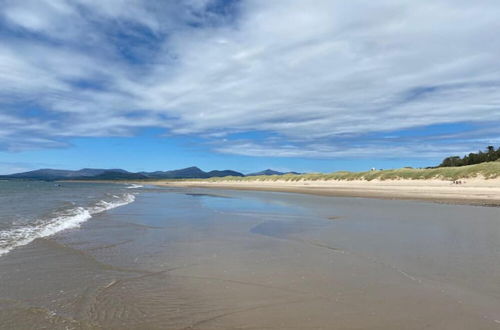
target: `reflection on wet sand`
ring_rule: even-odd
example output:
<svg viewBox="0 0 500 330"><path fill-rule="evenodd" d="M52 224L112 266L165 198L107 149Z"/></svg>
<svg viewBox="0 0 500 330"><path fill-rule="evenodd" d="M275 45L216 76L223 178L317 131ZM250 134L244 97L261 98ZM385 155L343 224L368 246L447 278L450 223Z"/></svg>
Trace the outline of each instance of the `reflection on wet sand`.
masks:
<svg viewBox="0 0 500 330"><path fill-rule="evenodd" d="M145 190L134 203L96 217L77 230L68 231L47 239L41 239L0 258L0 328L98 329L498 329L500 317L500 289L498 285L500 228L499 209L412 202L292 195L286 193L226 191L219 195L203 189Z"/></svg>

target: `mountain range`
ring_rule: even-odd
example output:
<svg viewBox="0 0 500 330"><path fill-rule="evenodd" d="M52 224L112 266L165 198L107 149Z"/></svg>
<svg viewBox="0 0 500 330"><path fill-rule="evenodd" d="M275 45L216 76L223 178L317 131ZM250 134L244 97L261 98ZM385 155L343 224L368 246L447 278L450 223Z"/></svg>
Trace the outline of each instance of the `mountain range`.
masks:
<svg viewBox="0 0 500 330"><path fill-rule="evenodd" d="M230 170L215 170L206 172L196 167L189 167L187 168L167 171L141 172L136 173L127 171L122 169L98 169L86 168L78 170L42 169L32 171L0 176L0 179L19 179L42 180L131 180L154 179L172 179L207 178L215 177L236 176L244 177L245 175L239 172ZM265 175L280 175L292 173L299 174L295 172L289 172L285 173L268 169L260 172L247 174L246 176Z"/></svg>
<svg viewBox="0 0 500 330"><path fill-rule="evenodd" d="M281 172L270 169L266 169L266 170L258 172L246 174L245 176L252 176L271 175L276 175L293 174L301 174L297 172Z"/></svg>

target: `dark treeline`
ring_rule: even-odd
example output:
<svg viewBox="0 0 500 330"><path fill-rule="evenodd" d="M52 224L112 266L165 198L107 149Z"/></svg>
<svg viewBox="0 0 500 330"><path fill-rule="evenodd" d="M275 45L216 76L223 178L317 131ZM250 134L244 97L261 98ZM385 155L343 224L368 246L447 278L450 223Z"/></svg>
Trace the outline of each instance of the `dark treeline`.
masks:
<svg viewBox="0 0 500 330"><path fill-rule="evenodd" d="M485 151L480 151L477 153L471 153L463 157L455 156L445 158L439 166L440 167L449 167L470 165L499 160L500 158L500 147L495 150L494 146L488 146Z"/></svg>

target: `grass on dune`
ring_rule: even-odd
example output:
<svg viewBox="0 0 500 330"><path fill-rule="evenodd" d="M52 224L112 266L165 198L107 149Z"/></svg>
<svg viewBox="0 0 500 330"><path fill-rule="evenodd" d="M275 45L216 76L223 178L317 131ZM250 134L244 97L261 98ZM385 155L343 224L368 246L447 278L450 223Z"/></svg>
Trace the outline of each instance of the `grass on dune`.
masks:
<svg viewBox="0 0 500 330"><path fill-rule="evenodd" d="M427 169L422 169L404 168L398 169L357 172L342 171L331 173L318 173L296 174L242 177L233 177L213 178L205 179L205 181L213 182L224 181L290 181L347 180L365 180L369 181L377 179L380 180L389 180L406 179L413 180L430 179L455 180L478 177L483 177L487 179L491 179L500 177L500 161L495 161L473 165L457 167L446 167Z"/></svg>

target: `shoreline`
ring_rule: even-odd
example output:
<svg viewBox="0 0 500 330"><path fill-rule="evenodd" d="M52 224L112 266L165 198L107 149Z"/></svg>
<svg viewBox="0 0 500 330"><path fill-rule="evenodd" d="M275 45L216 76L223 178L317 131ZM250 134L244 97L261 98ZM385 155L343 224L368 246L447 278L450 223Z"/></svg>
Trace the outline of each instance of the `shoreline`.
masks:
<svg viewBox="0 0 500 330"><path fill-rule="evenodd" d="M380 181L376 180L370 181L361 180L349 181L302 181L294 182L281 180L273 181L222 181L212 182L199 180L187 181L161 181L141 182L157 186L174 187L208 188L238 190L267 191L295 193L336 197L354 197L384 199L411 200L455 204L461 204L500 207L500 179L494 179L487 180L474 178L462 180L463 184L455 184L451 181L435 180L394 180ZM141 181L132 181L137 184Z"/></svg>
<svg viewBox="0 0 500 330"><path fill-rule="evenodd" d="M261 192L249 193L235 190L205 191L188 188L159 189L149 186L139 191L136 202L101 213L78 229L65 231L53 236L38 239L0 258L0 290L3 301L0 310L0 323L6 328L196 329L231 329L251 327L257 329L312 329L329 328L348 329L496 329L500 314L499 289L497 275L500 270L498 210L493 208L348 198L326 198L315 196ZM96 183L83 189L98 189Z"/></svg>

